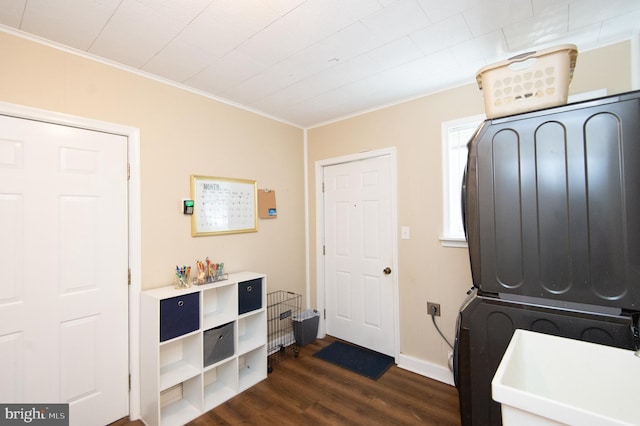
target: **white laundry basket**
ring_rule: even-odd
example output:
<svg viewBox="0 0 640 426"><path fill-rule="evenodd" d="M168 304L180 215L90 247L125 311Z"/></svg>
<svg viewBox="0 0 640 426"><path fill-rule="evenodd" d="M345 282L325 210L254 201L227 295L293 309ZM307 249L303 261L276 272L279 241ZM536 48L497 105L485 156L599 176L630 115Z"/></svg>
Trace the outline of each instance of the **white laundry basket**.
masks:
<svg viewBox="0 0 640 426"><path fill-rule="evenodd" d="M534 52L529 52L515 56L504 61L483 67L477 73L476 77L479 88L483 91L485 106L485 113L488 118L494 118L566 104L568 95L569 84L573 76L577 57L577 46L569 44Z"/></svg>

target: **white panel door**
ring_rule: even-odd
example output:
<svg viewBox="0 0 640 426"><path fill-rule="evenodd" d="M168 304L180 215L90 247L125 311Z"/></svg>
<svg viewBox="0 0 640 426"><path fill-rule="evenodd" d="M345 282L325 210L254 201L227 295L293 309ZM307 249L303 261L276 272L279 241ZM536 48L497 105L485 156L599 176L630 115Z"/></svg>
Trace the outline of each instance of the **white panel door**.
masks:
<svg viewBox="0 0 640 426"><path fill-rule="evenodd" d="M393 261L391 199L391 156L383 156L324 167L325 269L326 332L330 335L391 356L395 356L395 329L394 294L393 290L394 280L390 270Z"/></svg>
<svg viewBox="0 0 640 426"><path fill-rule="evenodd" d="M128 415L128 296L127 279L128 257L127 212L127 137L0 115L0 265L0 384L0 401L7 403L70 403L70 425L103 425Z"/></svg>

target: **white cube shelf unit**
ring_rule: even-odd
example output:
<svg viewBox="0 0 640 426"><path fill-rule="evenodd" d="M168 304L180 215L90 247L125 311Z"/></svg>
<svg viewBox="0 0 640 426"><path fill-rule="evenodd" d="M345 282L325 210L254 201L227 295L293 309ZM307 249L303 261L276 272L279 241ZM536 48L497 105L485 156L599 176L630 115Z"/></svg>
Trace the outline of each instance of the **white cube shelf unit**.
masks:
<svg viewBox="0 0 640 426"><path fill-rule="evenodd" d="M267 378L267 325L266 302L266 275L257 273L242 272L230 274L227 280L184 289L176 289L170 286L144 291L141 296L141 408L143 421L150 426L183 425L259 382ZM203 353L215 346L224 347L222 359L217 359L214 353ZM238 314L243 301L249 300L250 311ZM205 335L213 336L221 341L205 343Z"/></svg>

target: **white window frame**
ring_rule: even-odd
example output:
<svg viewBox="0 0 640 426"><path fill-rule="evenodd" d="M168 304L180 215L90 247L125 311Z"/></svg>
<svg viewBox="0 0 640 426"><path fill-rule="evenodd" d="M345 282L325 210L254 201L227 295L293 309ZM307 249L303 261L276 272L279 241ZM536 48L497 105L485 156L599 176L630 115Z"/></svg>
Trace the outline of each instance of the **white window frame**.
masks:
<svg viewBox="0 0 640 426"><path fill-rule="evenodd" d="M443 191L443 228L440 240L442 247L468 247L462 227L461 202L461 185L464 169L466 165L467 150L466 145L473 134L482 122L487 118L483 114L442 122L441 127L442 147Z"/></svg>

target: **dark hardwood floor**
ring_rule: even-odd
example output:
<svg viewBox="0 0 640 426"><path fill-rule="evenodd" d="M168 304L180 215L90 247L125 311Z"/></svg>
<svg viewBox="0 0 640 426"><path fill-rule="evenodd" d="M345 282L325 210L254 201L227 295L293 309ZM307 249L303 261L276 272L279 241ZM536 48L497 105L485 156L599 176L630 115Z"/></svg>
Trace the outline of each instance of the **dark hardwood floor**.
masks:
<svg viewBox="0 0 640 426"><path fill-rule="evenodd" d="M453 387L393 366L378 380L374 381L313 357L313 353L330 343L332 339L326 338L300 348L299 358L289 357L273 365L273 371L266 380L192 421L188 426L221 425L426 425L460 425L460 417L457 390ZM121 422L114 424L118 426L142 425L142 422Z"/></svg>

